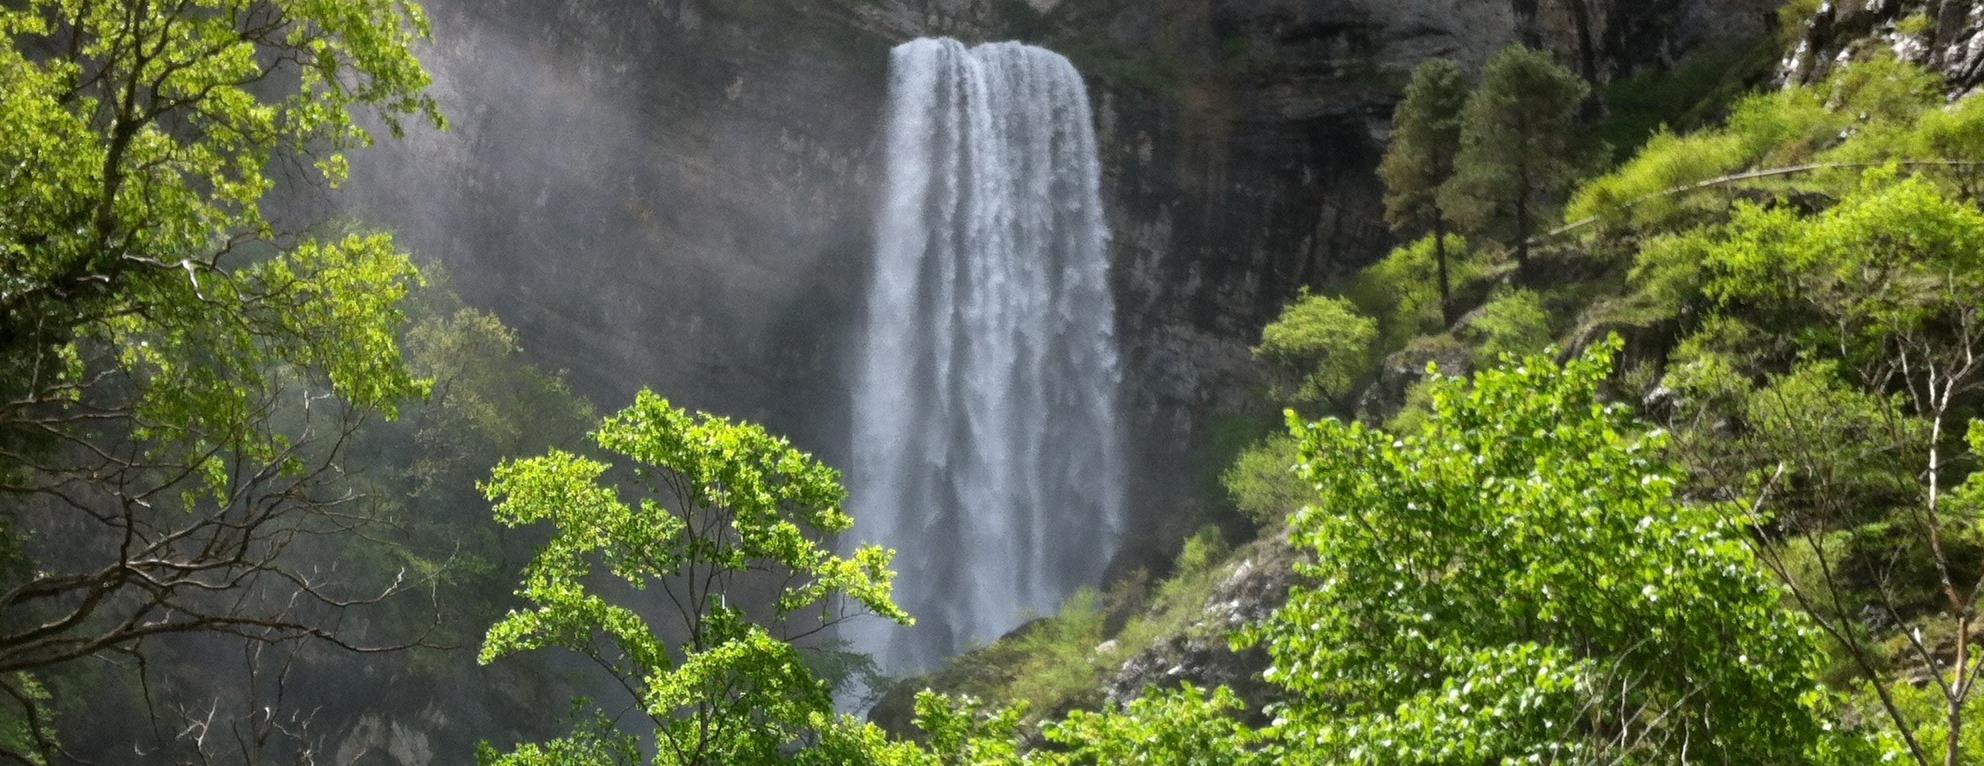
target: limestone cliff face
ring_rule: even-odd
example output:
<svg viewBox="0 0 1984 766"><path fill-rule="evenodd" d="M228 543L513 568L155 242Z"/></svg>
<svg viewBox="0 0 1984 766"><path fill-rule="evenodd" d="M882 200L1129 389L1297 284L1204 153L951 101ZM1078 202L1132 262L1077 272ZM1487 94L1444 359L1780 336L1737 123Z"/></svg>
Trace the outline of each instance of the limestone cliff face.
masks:
<svg viewBox="0 0 1984 766"><path fill-rule="evenodd" d="M392 224L415 251L446 263L459 290L519 328L527 348L609 409L623 405L637 386L650 386L687 404L758 418L834 405L815 382L834 379L828 350L859 297L872 188L872 136L882 103L888 41L827 4L674 0L578 0L551 4L518 0L440 0L426 4L435 21L435 42L424 54L454 128L446 134L421 134L358 157L352 195L362 214Z"/></svg>
<svg viewBox="0 0 1984 766"><path fill-rule="evenodd" d="M1984 5L1956 0L1872 0L1865 2L1826 2L1798 32L1798 46L1782 61L1781 76L1791 82L1817 82L1840 63L1861 49L1886 48L1902 58L1943 74L1953 96L1963 95L1984 85Z"/></svg>
<svg viewBox="0 0 1984 766"><path fill-rule="evenodd" d="M419 134L359 156L346 197L356 213L396 229L409 247L446 265L457 290L520 329L526 350L611 410L648 385L681 403L763 421L839 465L846 454L847 371L866 284L889 47L916 36L946 34L970 40L1022 38L1065 52L1088 74L1101 138L1132 433L1141 448L1131 504L1145 515L1131 552L1166 550L1198 524L1185 507L1200 487L1189 451L1215 417L1246 406L1258 376L1246 350L1287 297L1365 264L1389 247L1374 173L1399 91L1417 61L1451 55L1474 67L1508 41L1536 41L1600 79L1664 62L1694 47L1761 33L1771 0L566 0L427 0L437 38L425 54L454 130ZM392 751L394 721L379 720L350 741ZM1197 667L1153 655L1149 668Z"/></svg>
<svg viewBox="0 0 1984 766"><path fill-rule="evenodd" d="M1022 38L1063 51L1089 76L1101 136L1132 430L1143 449L1133 505L1151 515L1145 548L1161 547L1190 530L1177 508L1199 485L1187 450L1213 417L1243 406L1257 378L1246 349L1288 296L1366 263L1389 247L1374 174L1398 92L1418 60L1447 55L1474 67L1501 45L1522 39L1547 46L1600 80L1667 60L1690 48L1762 33L1771 0L569 0L428 0L437 39L425 56L455 127L360 156L351 188L360 213L398 229L407 245L448 265L457 289L520 329L527 349L611 409L648 385L684 404L765 421L836 463L846 453L846 368L863 302L889 47L917 35L949 34L970 40Z"/></svg>

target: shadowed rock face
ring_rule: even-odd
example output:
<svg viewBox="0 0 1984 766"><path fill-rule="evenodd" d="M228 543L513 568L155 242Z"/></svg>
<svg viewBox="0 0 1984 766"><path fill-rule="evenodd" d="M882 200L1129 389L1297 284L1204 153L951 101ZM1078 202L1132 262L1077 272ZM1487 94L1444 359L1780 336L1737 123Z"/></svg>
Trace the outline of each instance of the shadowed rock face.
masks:
<svg viewBox="0 0 1984 766"><path fill-rule="evenodd" d="M1874 2L1828 3L1798 31L1798 46L1782 62L1780 77L1794 83L1818 82L1831 73L1842 58L1863 49L1885 48L1902 58L1942 74L1952 97L1967 94L1984 84L1984 7L1975 3L1940 0L1878 0ZM1913 17L1917 23L1903 23Z"/></svg>
<svg viewBox="0 0 1984 766"><path fill-rule="evenodd" d="M1199 523L1190 510L1202 481L1188 450L1213 419L1245 406L1258 379L1246 349L1295 290L1351 272L1388 248L1375 173L1393 106L1413 64L1429 56L1453 56L1474 67L1505 42L1534 38L1601 78L1615 75L1719 38L1760 30L1767 0L724 0L428 0L437 38L426 55L454 127L359 155L347 196L361 214L398 229L408 246L447 265L460 292L520 329L525 349L610 409L648 385L684 404L763 421L836 464L847 466L853 331L865 310L890 46L916 36L953 35L969 41L1022 37L1068 55L1087 77L1096 113L1131 456L1132 557L1168 548Z"/></svg>
<svg viewBox="0 0 1984 766"><path fill-rule="evenodd" d="M425 54L454 129L445 135L421 135L361 156L352 184L361 213L397 226L408 246L447 265L463 294L519 328L528 350L552 366L568 369L578 389L614 409L639 386L651 386L684 403L792 425L808 412L837 408L829 350L855 306L867 245L875 122L880 111L887 44L880 36L851 32L828 48L820 41L849 20L791 14L773 19L751 3L444 1L430 3L436 41Z"/></svg>

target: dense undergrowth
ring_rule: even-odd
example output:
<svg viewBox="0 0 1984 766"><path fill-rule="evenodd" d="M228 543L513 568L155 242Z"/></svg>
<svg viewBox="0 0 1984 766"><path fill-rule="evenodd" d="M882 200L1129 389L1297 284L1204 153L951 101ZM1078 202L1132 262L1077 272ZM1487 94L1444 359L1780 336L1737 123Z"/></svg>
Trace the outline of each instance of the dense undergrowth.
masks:
<svg viewBox="0 0 1984 766"><path fill-rule="evenodd" d="M1642 135L1649 113L1680 110L1615 168L1590 140L1588 87L1535 50L1498 53L1476 84L1439 62L1415 75L1384 170L1391 223L1412 240L1348 282L1299 294L1257 346L1288 428L1244 450L1221 475L1234 515L1189 537L1166 573L1131 573L897 691L893 733L835 711L832 699L865 664L819 636L846 618L913 619L890 601L889 551L831 544L850 526L838 473L757 426L676 408L650 392L579 439L596 414L553 376L521 363L509 329L457 301L381 234L278 234L259 209L282 159L340 180L343 150L369 142L355 109L399 132L399 118L440 121L411 48L426 32L418 7L395 3L297 4L290 19L238 0L208 0L158 15L39 0L0 9L0 106L12 130L0 138L0 383L0 486L9 496L0 548L0 756L31 763L123 752L130 741L72 742L104 715L131 721L139 757L192 761L308 760L338 722L298 708L297 693L332 686L384 698L392 688L428 687L416 715L436 728L544 741L482 745L484 763L1086 764L1965 763L1984 761L1979 612L1984 566L1984 100L1947 100L1937 77L1876 52L1842 64L1826 82L1735 98L1696 69L1667 82L1615 82L1610 136ZM1196 686L1182 663L1123 689L1126 667L1184 643L1262 658L1256 686ZM612 697L546 714L555 647ZM1237 611L1236 584L1264 570L1298 581L1269 610ZM274 104L249 86L267 77L296 90ZM481 640L480 671L449 648Z"/></svg>
<svg viewBox="0 0 1984 766"><path fill-rule="evenodd" d="M1977 199L1984 170L1984 99L1946 101L1937 77L1884 55L1867 55L1815 85L1716 97L1704 77L1671 86L1692 96L1669 124L1702 126L1685 132L1661 127L1617 167L1588 176L1564 197L1563 219L1529 239L1532 264L1517 264L1508 241L1446 235L1457 322L1444 323L1430 237L1405 245L1337 289L1301 296L1263 336L1262 361L1286 371L1277 395L1299 412L1378 423L1407 441L1440 425L1433 392L1451 387L1437 374L1387 375L1436 363L1445 375L1505 365L1541 351L1565 359L1611 335L1624 340L1602 390L1631 409L1679 470L1675 488L1689 507L1722 508L1748 561L1769 581L1770 605L1807 630L1821 652L1809 670L1825 703L1808 713L1904 760L1928 763L1984 759L1984 713L1969 691L1977 672L1975 611L1984 565L1975 465L1984 429L1974 426L1983 398L1984 216ZM1157 585L1121 631L1107 631L1094 593L923 682L1051 713L1098 704L1096 688L1164 634L1193 632L1194 609L1233 566L1199 561L1211 549L1194 539L1177 574ZM1244 451L1223 477L1237 509L1267 531L1317 499L1314 473L1298 476L1287 467L1318 459L1290 436L1273 436ZM1619 126L1683 102L1627 96ZM950 675L956 666L999 668L998 677ZM1344 703L1368 693L1337 688L1323 696ZM1658 761L1661 745L1641 742L1635 752ZM1647 85L1625 81L1609 90L1616 96ZM1448 618L1477 623L1485 613Z"/></svg>

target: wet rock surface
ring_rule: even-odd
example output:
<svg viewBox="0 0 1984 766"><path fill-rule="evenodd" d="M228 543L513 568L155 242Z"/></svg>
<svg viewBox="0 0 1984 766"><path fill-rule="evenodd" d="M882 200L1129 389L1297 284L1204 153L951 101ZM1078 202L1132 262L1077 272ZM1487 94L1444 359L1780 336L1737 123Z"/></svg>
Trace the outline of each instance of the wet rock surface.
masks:
<svg viewBox="0 0 1984 766"><path fill-rule="evenodd" d="M1941 73L1953 98L1968 94L1984 84L1984 5L1956 0L1871 0L1863 2L1826 2L1799 32L1797 48L1783 60L1779 76L1788 82L1807 83L1820 81L1857 52L1873 48L1885 48L1900 58Z"/></svg>
<svg viewBox="0 0 1984 766"><path fill-rule="evenodd" d="M1258 718L1265 707L1279 699L1280 689L1261 678L1271 659L1263 646L1234 651L1228 638L1233 631L1264 620L1286 602L1291 588L1302 581L1294 567L1304 556L1291 545L1285 530L1235 552L1236 567L1208 596L1200 620L1185 633L1165 638L1129 658L1102 685L1108 703L1122 706L1141 695L1146 687L1173 687L1187 682L1203 688L1228 686Z"/></svg>
<svg viewBox="0 0 1984 766"><path fill-rule="evenodd" d="M1413 65L1429 56L1454 56L1472 68L1508 41L1541 43L1601 79L1672 61L1686 51L1764 29L1765 0L843 0L428 0L436 37L424 54L453 127L359 154L344 198L355 213L394 229L414 252L447 265L454 288L518 328L525 350L610 411L646 385L685 405L761 421L836 465L848 465L848 379L865 301L890 47L918 35L1028 39L1067 54L1087 74L1101 146L1107 211L1132 457L1130 505L1146 516L1131 528L1161 530L1128 543L1123 570L1155 551L1175 550L1202 490L1193 450L1216 421L1250 404L1263 379L1247 350L1287 298L1366 265L1390 247L1374 170L1388 136L1390 112ZM1171 678L1238 685L1251 704L1261 656L1234 653L1215 632L1164 642L1123 669L1112 695ZM1271 609L1287 568L1257 565L1208 611L1208 626ZM1388 390L1400 397L1425 360L1401 359Z"/></svg>

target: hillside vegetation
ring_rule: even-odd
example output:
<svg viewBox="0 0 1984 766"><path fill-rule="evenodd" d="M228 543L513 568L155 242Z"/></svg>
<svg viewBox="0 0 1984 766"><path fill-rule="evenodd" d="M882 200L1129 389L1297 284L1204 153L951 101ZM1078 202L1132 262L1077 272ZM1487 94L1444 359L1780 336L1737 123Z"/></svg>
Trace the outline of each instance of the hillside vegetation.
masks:
<svg viewBox="0 0 1984 766"><path fill-rule="evenodd" d="M1303 295L1263 335L1257 355L1280 373L1292 431L1245 450L1224 478L1235 502L1265 533L1226 565L1184 567L1164 588L1207 591L1283 533L1307 556L1288 604L1235 639L1269 648L1269 699L1248 703L1189 689L1074 719L1084 732L1145 738L1213 708L1238 728L1199 742L1201 763L1677 762L1684 751L1747 762L1973 762L1984 757L1984 717L1975 698L1978 595L1984 587L1984 483L1973 475L1984 436L1980 413L1984 215L1977 198L1984 158L1984 100L1946 100L1939 78L1885 55L1867 55L1820 83L1738 97L1712 126L1683 133L1662 129L1620 165L1556 188L1532 182L1538 204L1562 215L1524 228L1512 203L1466 222L1443 212L1489 172L1411 140L1396 143L1386 165L1401 231L1424 234L1336 289ZM1463 146L1484 87L1452 96L1454 71L1430 67L1431 110L1414 113L1417 81L1400 110L1400 135ZM1059 653L1089 659L1100 687L1138 650L1129 633L1071 637ZM1040 696L1026 679L948 678L953 687L1056 711L1083 698ZM1552 149L1548 160L1578 159L1586 149ZM1073 647L1109 638L1085 655Z"/></svg>
<svg viewBox="0 0 1984 766"><path fill-rule="evenodd" d="M835 545L851 524L838 472L759 426L679 408L650 391L607 417L519 357L514 334L491 315L465 306L386 234L331 220L291 225L268 197L284 184L339 184L348 153L415 123L443 125L414 52L428 28L418 6L388 0L123 2L16 1L0 11L0 478L0 757L25 764L124 758L179 762L354 761L365 753L324 753L324 729L388 729L376 716L337 721L312 705L335 689L433 729L388 745L492 764L1775 764L1984 763L1978 608L1984 589L1984 306L1984 100L1948 100L1938 77L1875 51L1836 67L1824 82L1741 96L1692 132L1658 131L1616 168L1588 137L1602 101L1547 54L1511 46L1473 78L1435 61L1414 75L1384 168L1391 224L1409 242L1344 284L1318 286L1292 302L1255 347L1286 429L1244 450L1223 474L1236 518L1190 537L1167 572L1127 575L932 675L896 685L889 729L836 709L836 698L883 685L870 662L828 639L844 619L915 620L891 601L893 550ZM1260 672L1209 672L1218 652Z"/></svg>

